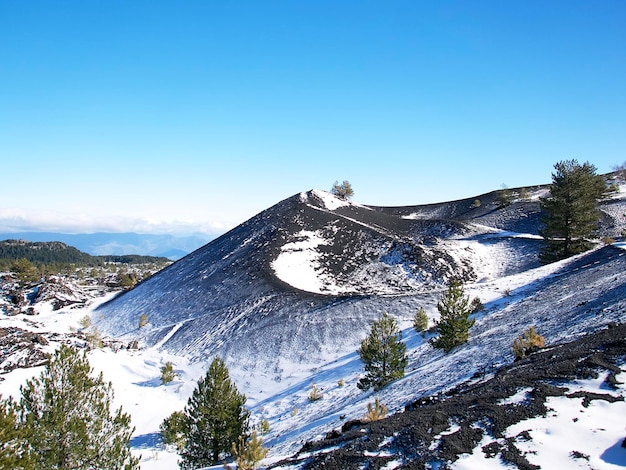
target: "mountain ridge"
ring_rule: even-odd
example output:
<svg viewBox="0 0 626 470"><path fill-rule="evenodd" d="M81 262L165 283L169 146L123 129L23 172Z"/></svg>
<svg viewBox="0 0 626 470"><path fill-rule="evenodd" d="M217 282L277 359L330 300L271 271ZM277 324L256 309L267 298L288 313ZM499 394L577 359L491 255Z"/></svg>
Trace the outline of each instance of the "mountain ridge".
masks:
<svg viewBox="0 0 626 470"><path fill-rule="evenodd" d="M319 363L323 355L337 355L355 350L373 320L385 311L407 321L418 307L425 303L433 311L436 296L451 278L460 278L467 282L485 282L503 275L509 276L540 267L535 255L541 246L537 231L539 216L539 196L546 192L542 186L529 195L530 201L514 197L506 207L496 203L495 193L477 208L464 207L470 200L456 201L452 209L461 216L441 219L442 204L426 215L414 215L425 206L382 208L351 203L317 189L294 195L265 210L99 308L100 320L96 322L103 333L118 337L138 338L147 345L157 344L175 330L161 347L172 352L190 355L198 359L217 354L263 374L273 371L278 381L288 374L279 364L284 357L303 365ZM149 317L149 328L137 330L137 318L144 313ZM532 230L527 233L510 232L520 226ZM623 199L615 199L613 203L624 207ZM468 213L479 208L473 219ZM272 342L275 337L289 339Z"/></svg>

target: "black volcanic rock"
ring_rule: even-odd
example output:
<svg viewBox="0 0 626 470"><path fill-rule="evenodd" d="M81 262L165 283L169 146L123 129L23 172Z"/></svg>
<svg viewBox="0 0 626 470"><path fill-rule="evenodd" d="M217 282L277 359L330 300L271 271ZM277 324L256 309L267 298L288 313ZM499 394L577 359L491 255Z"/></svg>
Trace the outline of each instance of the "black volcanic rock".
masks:
<svg viewBox="0 0 626 470"><path fill-rule="evenodd" d="M549 412L545 402L549 397L562 396L573 399L583 398L582 405L586 408L592 400L612 402L625 400L620 396L583 392L568 393L560 384L577 379L596 378L600 373L618 374L626 356L626 324L615 325L571 342L551 347L498 370L493 377L477 382L468 382L440 395L422 398L406 406L404 411L382 420L369 423L361 421L329 433L322 440L307 442L297 454L290 458L276 463L267 468L302 468L307 470L381 468L390 461L401 462L393 468L406 469L446 468L461 455L472 453L485 435L493 440L481 449L490 458L500 458L504 463L520 469L540 468L528 462L517 446L517 442L532 439L528 432L523 432L513 438L504 436L504 431L512 425L537 416L544 416ZM506 400L521 390L527 390L526 397L522 402L511 403ZM455 432L447 432L452 422L455 426Z"/></svg>

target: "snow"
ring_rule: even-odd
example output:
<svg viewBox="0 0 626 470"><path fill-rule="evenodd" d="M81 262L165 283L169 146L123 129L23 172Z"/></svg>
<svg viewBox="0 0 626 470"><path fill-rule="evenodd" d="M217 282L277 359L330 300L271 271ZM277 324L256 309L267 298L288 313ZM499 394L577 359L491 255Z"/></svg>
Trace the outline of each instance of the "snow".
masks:
<svg viewBox="0 0 626 470"><path fill-rule="evenodd" d="M319 190L312 190L310 194L323 202L325 208L332 211L342 207L350 206L350 202L337 197L327 192Z"/></svg>
<svg viewBox="0 0 626 470"><path fill-rule="evenodd" d="M498 328L504 333L516 335L535 320L550 313L511 319L507 317L511 308L524 302L528 294L534 292L584 255L506 276L507 264L519 262L506 247L488 240L498 238L536 238L535 235L492 230L477 237L446 241L448 252L471 262L477 272L477 282L466 285L467 294L481 299L488 309L477 317L473 340L466 348L449 355L431 349L427 340L414 332L408 319L400 320L410 360L406 377L381 392L381 401L389 407L390 414L402 409L405 403L423 394L435 393L468 379L483 355L496 361L511 360L505 353L495 354L491 343L481 340ZM309 440L365 414L367 404L375 399L372 393L358 391L356 384L363 370L356 352L337 354L330 346L321 352L322 362L307 364L283 357L276 366L280 373L273 371L253 372L238 364L229 364L231 375L241 392L246 393L254 424L266 418L270 424L270 433L263 437L270 450L267 462L274 462L291 454ZM132 441L133 452L141 456L141 469L173 470L178 468L176 452L160 443L159 425L171 412L183 409L198 380L206 371L210 357L203 361L192 361L190 357L168 353L161 346L184 325L177 321L155 346L138 350L114 350L107 348L90 351L88 357L95 371L114 384L114 407L122 406L131 416L135 430ZM609 469L626 467L626 452L619 447L626 434L624 419L626 407L625 401L608 402L596 399L585 409L580 398L554 397L547 402L551 412L545 417L532 419L508 428L506 435L512 437L528 429L533 440L521 443L530 462L543 468L581 468ZM333 242L321 231L301 230L293 241L285 244L271 266L280 279L298 289L318 294L343 294L353 287L338 284L332 276L321 269L319 249ZM115 293L99 299L83 309L69 308L53 311L50 304L38 305L36 316L0 317L0 326L15 326L32 331L69 332L80 327L81 317L92 315L96 305L110 299ZM480 448L494 439L487 435L473 453L463 457L452 466L457 469L495 469L510 468L498 459L487 459ZM42 367L16 370L0 376L0 395L18 398L20 386L41 371ZM571 391L584 390L624 397L626 390L624 384L617 390L607 390L601 378L565 384ZM539 330L551 340L561 340L581 333L579 325L573 323L568 329L558 320L545 320L546 331ZM321 201L327 210L335 210L350 204L326 193L314 190L311 194ZM618 314L589 310L588 317L578 320L598 326L614 320ZM166 386L160 383L160 368L168 361L173 363L178 378ZM433 300L440 292L433 290L424 299L431 322L436 315ZM504 402L511 404L523 403L528 390L522 388ZM401 265L385 266L383 262L369 267L389 270L389 276L400 276ZM313 383L324 396L320 401L310 402L308 398ZM576 291L576 286L565 286L557 301L564 301ZM571 456L573 451L588 456L588 460ZM389 469L400 466L399 460L387 463ZM622 373L617 379L625 384L626 374ZM626 242L613 245L626 250ZM50 350L59 345L50 343Z"/></svg>
<svg viewBox="0 0 626 470"><path fill-rule="evenodd" d="M612 403L602 400L592 400L588 407L582 405L583 398L549 397L547 402L548 416L533 418L516 424L506 429L505 436L512 438L527 430L531 437L530 440L517 440L517 445L530 463L545 468L592 468L598 470L608 470L626 467L626 451L620 446L626 435L626 424L623 419L626 414L626 402L624 401L626 373L618 375L618 381L622 383L617 390L608 390L604 384L605 375L592 380L572 382L564 385L569 389L568 393L582 390L595 393L612 395L621 400ZM458 470L481 468L488 469L505 468L498 459L487 458L480 448L494 440L486 435L471 455L462 456L451 468Z"/></svg>
<svg viewBox="0 0 626 470"><path fill-rule="evenodd" d="M339 290L336 286L332 286L324 282L322 275L319 271L321 267L318 261L320 255L316 248L321 245L327 245L331 242L325 239L318 231L313 232L302 230L296 235L298 240L284 245L280 254L272 263L272 268L275 272L278 278L295 288L306 291L317 293L325 293L338 294Z"/></svg>
<svg viewBox="0 0 626 470"><path fill-rule="evenodd" d="M285 381L276 382L271 375L255 376L252 384L246 371L233 368L230 374L246 395L255 423L264 418L269 419L271 430L265 438L271 449L268 459L276 460L288 454L303 443L301 435L309 439L342 424L341 416L362 417L374 396L356 390L356 383L363 369L356 352L342 357L328 357L328 362L307 367L282 359L280 367L289 372ZM161 446L158 432L161 421L174 411L183 409L197 382L208 365L204 362L191 362L185 357L172 355L157 347L140 350L121 350L117 352L107 348L90 352L88 357L93 368L113 383L115 394L114 407L120 406L131 415L135 430L132 442L134 452L142 455L141 465L143 469L176 469L178 458L173 450ZM557 411L546 418L528 421L509 430L510 436L530 428L535 438L528 444L528 451L538 452L528 457L532 462L548 468L570 467L576 463L570 456L570 452L576 450L590 456L594 468L614 468L610 462L617 453L614 448L626 434L622 417L626 411L623 401L611 404L595 400L586 410L580 404L580 399L557 398L551 400L549 406ZM555 263L518 274L469 285L467 290L470 295L479 295L484 303L512 302L522 297L527 286L548 278L568 262ZM315 262L311 249L325 242L318 233L301 231L299 241L295 242L279 257L274 268L291 276L301 276L301 288L321 290L317 275L307 278L303 265L312 270ZM425 340L411 332L409 325L402 325L408 328L404 333L413 364L420 364L420 375L431 377L434 382L429 386L435 391L439 373L448 369L448 362L459 360L454 356L445 356L432 351ZM2 317L2 325L17 325L34 330L43 328L67 332L78 327L81 318L92 312L95 304L86 309L62 310L55 312L45 306L39 308L40 314L35 317L38 326L32 326L19 317ZM0 393L4 396L19 396L19 387L26 379L39 373L41 368L16 370L4 376L5 380L0 383ZM409 370L406 382L390 389L391 394L382 400L389 405L391 413L402 408L402 399L420 392L412 386L411 376L417 372ZM454 468L507 468L496 460L485 458L479 448L474 453L461 459ZM160 367L170 360L179 376L172 384L160 385ZM319 402L311 403L307 397L314 382L324 396ZM571 389L602 387L600 379L593 383L571 384ZM509 399L510 403L523 400L526 390L521 390ZM481 256L488 260L490 252L483 252ZM345 385L339 386L339 379L344 379ZM172 330L180 328L180 324L174 324ZM505 297L504 292L516 292ZM619 380L626 382L623 373Z"/></svg>

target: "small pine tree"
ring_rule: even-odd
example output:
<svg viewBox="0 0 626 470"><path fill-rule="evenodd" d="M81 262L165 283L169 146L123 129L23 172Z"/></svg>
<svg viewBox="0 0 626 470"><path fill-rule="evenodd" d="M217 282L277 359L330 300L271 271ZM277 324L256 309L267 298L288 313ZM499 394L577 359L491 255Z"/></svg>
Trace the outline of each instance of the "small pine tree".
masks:
<svg viewBox="0 0 626 470"><path fill-rule="evenodd" d="M485 310L485 308L480 298L476 297L471 301L470 307L471 311L471 313L477 313Z"/></svg>
<svg viewBox="0 0 626 470"><path fill-rule="evenodd" d="M407 364L406 346L402 341L402 335L398 328L396 321L386 313L381 318L372 324L370 335L362 341L358 353L365 366L366 375L358 380L357 387L362 390L366 390L372 387L377 391L393 381L404 376L404 370Z"/></svg>
<svg viewBox="0 0 626 470"><path fill-rule="evenodd" d="M187 435L189 431L187 427L188 425L186 414L182 411L175 411L160 424L160 431L164 445L165 444L175 445L179 451L184 447Z"/></svg>
<svg viewBox="0 0 626 470"><path fill-rule="evenodd" d="M112 384L103 382L102 374L95 378L91 376L92 371L85 355L63 344L55 353L40 376L29 381L21 388L20 415L31 451L30 455L37 468L80 469L138 469L139 459L132 457L130 450L130 438L134 429L130 426L130 416L119 409L112 416L110 409L113 398Z"/></svg>
<svg viewBox="0 0 626 470"><path fill-rule="evenodd" d="M420 306L416 312L413 321L413 325L416 332L420 333L424 333L428 328L428 317L424 308Z"/></svg>
<svg viewBox="0 0 626 470"><path fill-rule="evenodd" d="M354 194L353 188L349 182L345 180L340 185L336 180L330 192L334 195L342 199L347 200L352 198Z"/></svg>
<svg viewBox="0 0 626 470"><path fill-rule="evenodd" d="M262 435L268 434L270 431L270 423L268 419L264 418L259 424L258 426L259 430Z"/></svg>
<svg viewBox="0 0 626 470"><path fill-rule="evenodd" d="M173 365L169 360L164 366L162 366L160 370L161 374L160 379L162 384L167 384L171 382L175 379L176 375L174 370Z"/></svg>
<svg viewBox="0 0 626 470"><path fill-rule="evenodd" d="M385 405L381 404L377 396L374 403L368 403L367 408L367 413L364 420L371 421L377 421L384 418L388 414L388 409Z"/></svg>
<svg viewBox="0 0 626 470"><path fill-rule="evenodd" d="M513 341L512 348L516 360L521 359L538 350L543 348L545 345L545 341L543 337L536 332L534 326L531 326Z"/></svg>
<svg viewBox="0 0 626 470"><path fill-rule="evenodd" d="M464 289L459 281L454 280L438 302L437 307L440 314L440 318L436 325L436 329L439 334L439 336L430 340L431 345L436 348L442 349L447 352L451 351L455 347L465 343L469 338L469 330L473 325L476 320L469 318L473 308L469 300L469 297L464 295Z"/></svg>
<svg viewBox="0 0 626 470"><path fill-rule="evenodd" d="M239 436L245 436L248 430L250 413L245 407L246 397L239 392L230 378L228 370L223 360L217 356L212 362L205 376L199 380L196 388L189 399L184 411L187 418L187 430L185 444L180 454L182 459L179 463L181 468L186 469L215 465L223 457L229 455L232 449L232 443L237 441Z"/></svg>
<svg viewBox="0 0 626 470"><path fill-rule="evenodd" d="M249 439L247 440L242 436L238 436L238 442L232 444L232 454L235 458L236 466L237 470L257 470L260 463L267 455L268 450L262 446L263 442L261 438L257 437L256 431L253 431ZM225 470L232 470L230 466L224 465Z"/></svg>
<svg viewBox="0 0 626 470"><path fill-rule="evenodd" d="M22 284L30 284L38 280L40 276L38 269L26 258L21 258L14 261L11 265L10 269L16 276L21 283Z"/></svg>

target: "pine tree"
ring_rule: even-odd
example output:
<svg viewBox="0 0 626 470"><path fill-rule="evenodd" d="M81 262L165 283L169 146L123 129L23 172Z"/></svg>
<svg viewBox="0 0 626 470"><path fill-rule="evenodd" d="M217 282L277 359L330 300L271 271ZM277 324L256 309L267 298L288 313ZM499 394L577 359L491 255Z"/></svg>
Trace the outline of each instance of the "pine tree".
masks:
<svg viewBox="0 0 626 470"><path fill-rule="evenodd" d="M110 409L113 393L111 383L105 383L101 373L97 378L92 377L92 371L85 354L63 344L55 353L40 376L29 381L21 388L20 417L31 451L30 455L38 469L137 469L139 459L132 457L130 450L130 438L134 429L130 426L130 416L119 409L112 415Z"/></svg>
<svg viewBox="0 0 626 470"><path fill-rule="evenodd" d="M416 332L420 333L424 333L428 328L428 317L423 307L419 307L414 315L413 324L414 328Z"/></svg>
<svg viewBox="0 0 626 470"><path fill-rule="evenodd" d="M386 313L378 320L373 322L369 336L363 340L358 353L365 366L366 375L358 381L357 387L362 390L366 390L372 387L377 391L392 381L404 376L404 370L407 364L406 345L401 342L402 336L394 319Z"/></svg>
<svg viewBox="0 0 626 470"><path fill-rule="evenodd" d="M160 370L161 374L160 379L162 384L167 384L171 382L175 379L176 375L175 371L174 370L172 362L168 361L164 366L162 366Z"/></svg>
<svg viewBox="0 0 626 470"><path fill-rule="evenodd" d="M541 198L542 220L542 227L539 232L544 239L543 247L539 257L542 262L547 263L559 260L587 250L592 246L588 239L596 228L599 220L599 213L596 207L597 200L606 193L606 186L602 176L596 174L596 168L588 162L581 165L575 160L568 160L557 163L554 167L556 172L552 174L552 180L549 197Z"/></svg>
<svg viewBox="0 0 626 470"><path fill-rule="evenodd" d="M214 465L223 457L230 455L232 448L232 443L237 442L239 436L245 436L248 431L249 411L245 408L246 396L238 392L234 383L230 379L228 370L223 360L217 356L212 362L205 376L199 380L197 386L184 409L187 417L187 430L186 441L181 453L180 467L186 469Z"/></svg>
<svg viewBox="0 0 626 470"><path fill-rule="evenodd" d="M38 270L27 258L21 258L14 261L11 265L10 269L16 276L20 282L24 285L30 284L38 280L40 276Z"/></svg>
<svg viewBox="0 0 626 470"><path fill-rule="evenodd" d="M354 194L354 191L349 181L344 180L340 185L337 181L335 181L331 190L332 194L342 199L347 200L352 198Z"/></svg>
<svg viewBox="0 0 626 470"><path fill-rule="evenodd" d="M0 469L31 470L35 470L34 462L29 458L27 443L24 429L20 424L17 417L18 412L16 404L11 400L4 400L0 399Z"/></svg>
<svg viewBox="0 0 626 470"><path fill-rule="evenodd" d="M188 424L187 415L182 411L175 411L161 423L160 428L163 443L168 444L175 445L178 450L180 450L184 447L186 440L186 436L188 433Z"/></svg>
<svg viewBox="0 0 626 470"><path fill-rule="evenodd" d="M262 438L257 437L256 431L253 431L249 439L247 440L242 436L238 436L238 442L232 444L232 454L235 458L236 466L237 470L257 470L260 462L267 456L268 449L264 448ZM227 470L233 470L230 466L226 465L223 467Z"/></svg>
<svg viewBox="0 0 626 470"><path fill-rule="evenodd" d="M469 330L473 325L476 320L469 318L473 311L473 306L468 296L465 296L463 287L459 281L454 280L438 302L437 307L440 314L440 319L436 323L436 329L439 334L439 336L430 340L431 345L436 348L443 349L448 352L455 347L465 343L469 338Z"/></svg>

